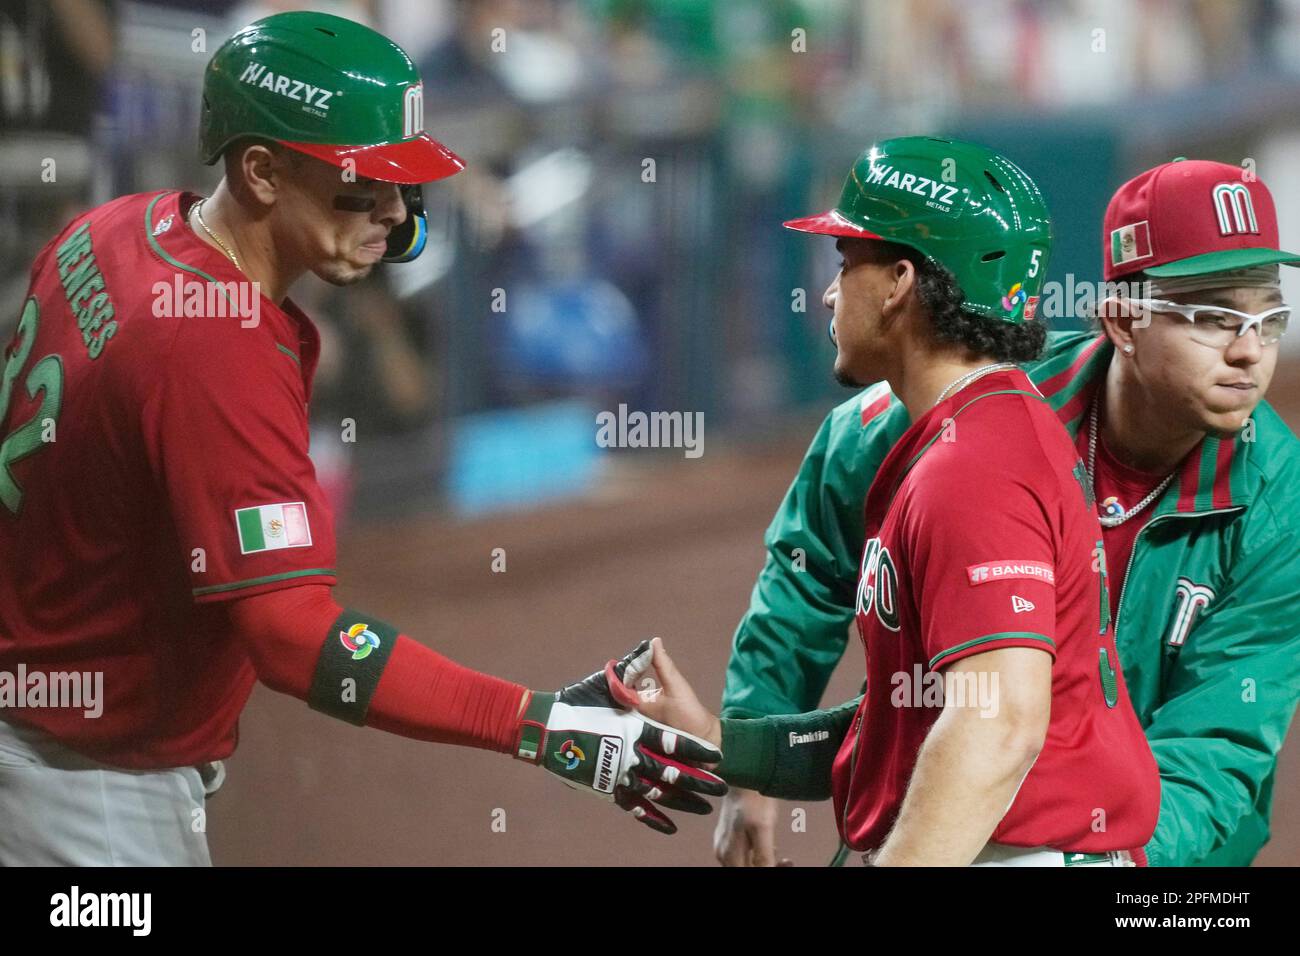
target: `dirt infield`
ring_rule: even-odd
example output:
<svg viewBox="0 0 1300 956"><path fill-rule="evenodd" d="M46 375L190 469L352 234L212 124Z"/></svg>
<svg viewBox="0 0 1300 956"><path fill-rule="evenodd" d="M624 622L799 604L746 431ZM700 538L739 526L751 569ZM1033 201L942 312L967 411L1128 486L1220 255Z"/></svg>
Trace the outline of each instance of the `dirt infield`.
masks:
<svg viewBox="0 0 1300 956"><path fill-rule="evenodd" d="M757 453L717 452L697 461L639 467L617 477L600 499L470 523L428 518L352 530L341 542L339 602L375 611L462 663L546 689L583 675L645 636L661 635L706 701L717 701L733 631L762 560L761 534L791 477L813 425L796 438L786 438ZM258 686L242 721L242 736L226 785L210 805L209 834L215 863L227 865L546 865L550 864L639 865L710 864L713 819L676 815L682 832L667 839L526 766L498 755L421 743L345 726ZM1300 864L1300 747L1293 733L1278 770L1273 839L1258 864ZM830 804L784 805L778 849L801 865L823 865L836 847ZM851 698L861 680L862 663L855 639L827 693L827 702ZM1294 429L1300 420L1300 372L1290 371L1271 396ZM507 572L491 573L492 549L506 549Z"/></svg>

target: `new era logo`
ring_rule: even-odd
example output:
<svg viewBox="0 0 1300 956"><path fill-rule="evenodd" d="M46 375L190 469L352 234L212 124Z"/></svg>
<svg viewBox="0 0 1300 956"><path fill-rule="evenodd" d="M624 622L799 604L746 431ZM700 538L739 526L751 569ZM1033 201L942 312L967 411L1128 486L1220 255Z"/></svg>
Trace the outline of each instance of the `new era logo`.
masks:
<svg viewBox="0 0 1300 956"><path fill-rule="evenodd" d="M1018 613L1031 611L1035 609L1035 605L1032 602L1017 595L1012 595L1012 603L1013 613Z"/></svg>

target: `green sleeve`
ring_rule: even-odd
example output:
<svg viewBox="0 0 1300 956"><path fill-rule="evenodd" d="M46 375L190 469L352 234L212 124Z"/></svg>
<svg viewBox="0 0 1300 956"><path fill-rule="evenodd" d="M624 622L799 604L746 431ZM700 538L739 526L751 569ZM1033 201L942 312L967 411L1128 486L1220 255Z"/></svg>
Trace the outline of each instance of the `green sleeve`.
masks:
<svg viewBox="0 0 1300 956"><path fill-rule="evenodd" d="M752 592L750 605L735 634L722 699L722 717L751 717L809 711L818 706L829 678L844 651L854 613L854 591L863 542L863 510L866 493L881 461L907 426L906 409L896 400L864 426L861 419L861 395L835 408L822 424L765 535L766 559Z"/></svg>
<svg viewBox="0 0 1300 956"><path fill-rule="evenodd" d="M1274 521L1283 516L1260 515L1274 532L1251 544L1248 533L1219 600L1205 611L1166 677L1164 701L1154 713L1146 734L1161 774L1161 803L1156 830L1146 850L1151 866L1247 865L1266 841L1276 762L1300 693L1300 626L1296 617L1300 602L1300 537L1294 529L1278 530ZM1264 510L1262 501L1250 508Z"/></svg>
<svg viewBox="0 0 1300 956"><path fill-rule="evenodd" d="M757 791L767 796L785 799L822 800L831 797L831 771L834 759L849 729L862 698L858 697L835 707L798 714L751 718L722 718L722 749L725 757L716 771L731 785Z"/></svg>

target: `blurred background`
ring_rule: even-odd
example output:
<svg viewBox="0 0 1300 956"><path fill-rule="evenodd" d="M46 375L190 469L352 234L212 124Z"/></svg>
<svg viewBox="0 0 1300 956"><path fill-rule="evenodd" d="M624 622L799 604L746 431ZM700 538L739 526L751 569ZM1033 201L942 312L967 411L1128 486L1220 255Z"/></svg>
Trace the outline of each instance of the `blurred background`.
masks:
<svg viewBox="0 0 1300 956"><path fill-rule="evenodd" d="M320 325L324 347L314 393L312 456L337 512L342 603L369 608L459 661L544 688L571 681L650 634L662 634L707 701L717 701L732 633L763 557L761 536L820 417L848 394L833 383L821 292L836 268L832 245L783 231L781 220L829 207L854 156L873 139L923 132L986 142L1018 162L1043 187L1058 229L1048 280L1099 280L1101 212L1115 187L1141 170L1179 155L1251 165L1277 199L1284 249L1300 247L1300 0L359 0L328 3L105 0L0 0L0 340L12 334L33 254L75 213L121 194L174 187L209 193L219 175L196 158L199 90L209 56L240 25L277 10L317 9L368 23L403 45L424 75L426 129L468 161L466 172L426 188L431 243L416 263L381 267L364 284L337 290L308 275L291 294ZM210 835L217 863L709 863L711 820L689 820L667 841L492 755L432 747L341 726L259 687L249 708L229 782L212 804ZM597 446L595 415L619 408L704 414L704 454ZM1300 862L1300 756L1292 740L1277 783L1276 835L1260 863ZM828 859L835 842L829 807L793 807L780 850L806 865ZM1294 427L1300 418L1295 332L1269 397ZM854 641L826 701L852 697L863 666ZM1300 299L1295 270L1282 270L1287 301ZM57 161L54 182L40 176L44 159Z"/></svg>

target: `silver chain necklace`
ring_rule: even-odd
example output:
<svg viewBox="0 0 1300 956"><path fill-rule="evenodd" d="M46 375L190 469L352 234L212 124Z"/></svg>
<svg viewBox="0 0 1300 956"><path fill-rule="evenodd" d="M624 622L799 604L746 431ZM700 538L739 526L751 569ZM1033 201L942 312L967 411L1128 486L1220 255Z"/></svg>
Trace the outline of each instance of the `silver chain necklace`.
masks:
<svg viewBox="0 0 1300 956"><path fill-rule="evenodd" d="M1016 363L1006 362L992 364L977 368L963 375L946 387L935 401L936 406L947 398L950 393L954 394L984 375L1003 369L1016 369Z"/></svg>
<svg viewBox="0 0 1300 956"><path fill-rule="evenodd" d="M1113 528L1125 522L1141 511L1161 494L1175 477L1176 470L1168 475L1146 496L1133 507L1116 515L1099 514L1099 523L1106 528ZM1100 399L1096 398L1092 404L1089 423L1089 453L1087 470L1090 483L1095 490L1096 484L1095 478L1096 474L1095 462L1098 431L1098 416Z"/></svg>
<svg viewBox="0 0 1300 956"><path fill-rule="evenodd" d="M202 228L231 260L235 267L243 271L241 266L233 251L210 229L204 220L201 213L201 209L206 199L199 201L195 206L193 212L198 223Z"/></svg>

